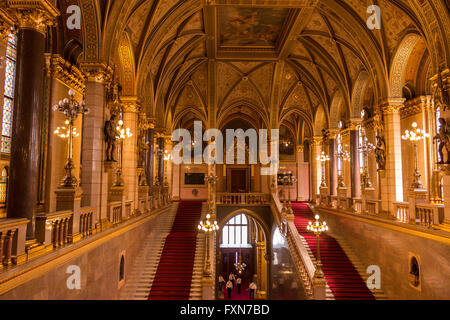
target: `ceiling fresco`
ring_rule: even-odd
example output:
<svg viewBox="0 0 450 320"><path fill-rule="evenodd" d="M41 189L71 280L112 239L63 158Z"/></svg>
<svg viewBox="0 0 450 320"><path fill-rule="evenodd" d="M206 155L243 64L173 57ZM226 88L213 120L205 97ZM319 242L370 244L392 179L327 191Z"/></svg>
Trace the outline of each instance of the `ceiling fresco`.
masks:
<svg viewBox="0 0 450 320"><path fill-rule="evenodd" d="M276 47L278 41L282 32L284 25L289 13L289 9L250 8L234 7L226 7L218 9L218 19L219 47Z"/></svg>

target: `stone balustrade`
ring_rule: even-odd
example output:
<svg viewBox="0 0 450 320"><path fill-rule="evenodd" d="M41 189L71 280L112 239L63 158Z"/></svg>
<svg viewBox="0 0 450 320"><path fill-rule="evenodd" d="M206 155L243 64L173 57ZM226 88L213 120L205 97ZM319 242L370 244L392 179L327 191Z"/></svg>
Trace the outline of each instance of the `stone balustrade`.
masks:
<svg viewBox="0 0 450 320"><path fill-rule="evenodd" d="M409 222L409 203L407 202L394 202L395 214L396 220L400 222L407 223Z"/></svg>
<svg viewBox="0 0 450 320"><path fill-rule="evenodd" d="M216 201L217 205L227 206L228 205L249 205L253 206L258 205L270 205L270 195L262 193L216 193Z"/></svg>
<svg viewBox="0 0 450 320"><path fill-rule="evenodd" d="M25 258L25 251L26 229L29 219L2 219L0 222L0 269L11 264L16 264Z"/></svg>
<svg viewBox="0 0 450 320"><path fill-rule="evenodd" d="M306 294L311 299L325 299L326 283L323 279L318 279L314 278L315 270L315 266L306 248L303 243L292 218L288 218L287 222L283 220L281 212L282 210L282 205L278 198L272 194L271 197L271 208L274 219L279 227L283 224L287 224L285 235L290 251L291 255L297 274L301 281Z"/></svg>
<svg viewBox="0 0 450 320"><path fill-rule="evenodd" d="M356 197L352 199L353 201L353 212L358 214L362 214L362 199L358 197Z"/></svg>
<svg viewBox="0 0 450 320"><path fill-rule="evenodd" d="M444 206L435 204L416 204L416 223L430 228L434 225L439 225L443 219L444 213Z"/></svg>
<svg viewBox="0 0 450 320"><path fill-rule="evenodd" d="M80 231L79 229L82 238L85 238L93 234L93 218L95 214L95 209L93 208L86 208L88 209L83 209L81 210L80 219Z"/></svg>
<svg viewBox="0 0 450 320"><path fill-rule="evenodd" d="M36 216L36 235L38 242L42 244L46 247L51 245L55 248L62 247L70 243L73 241L72 237L73 235L71 226L73 222L73 212L68 210L64 210L51 213L43 214Z"/></svg>

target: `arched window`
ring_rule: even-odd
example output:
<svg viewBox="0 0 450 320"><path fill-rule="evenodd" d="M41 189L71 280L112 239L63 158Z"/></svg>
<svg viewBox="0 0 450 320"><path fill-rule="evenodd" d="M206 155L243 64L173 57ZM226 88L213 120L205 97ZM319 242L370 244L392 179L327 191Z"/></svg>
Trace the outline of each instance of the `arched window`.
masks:
<svg viewBox="0 0 450 320"><path fill-rule="evenodd" d="M125 269L124 271L125 265L124 256L122 255L120 260L119 281L123 281L124 279L124 273Z"/></svg>
<svg viewBox="0 0 450 320"><path fill-rule="evenodd" d="M8 35L8 40L6 54L5 76L4 95L3 109L2 128L2 135L0 148L0 152L5 153L11 153L11 140L13 117L14 95L15 88L16 66L16 51L17 37L13 34Z"/></svg>
<svg viewBox="0 0 450 320"><path fill-rule="evenodd" d="M239 214L229 220L227 224L223 227L222 234L222 242L221 247L228 247L232 248L241 247L250 247L248 239L248 234L249 230L248 225L248 220L245 214Z"/></svg>

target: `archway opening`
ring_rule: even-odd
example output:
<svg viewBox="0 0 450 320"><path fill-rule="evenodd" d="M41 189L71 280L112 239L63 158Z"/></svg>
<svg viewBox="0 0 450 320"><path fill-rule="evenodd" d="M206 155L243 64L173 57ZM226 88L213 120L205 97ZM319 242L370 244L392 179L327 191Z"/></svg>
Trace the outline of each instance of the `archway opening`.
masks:
<svg viewBox="0 0 450 320"><path fill-rule="evenodd" d="M266 232L260 222L251 215L244 212L238 212L229 218L220 230L219 234L218 245L219 257L217 263L217 273L224 278L225 282L218 295L221 298L236 300L246 300L250 299L249 285L253 282L257 287L255 298L267 298L267 290L268 268L266 259L267 239ZM233 286L231 294L230 299L226 288L230 281ZM238 287L238 278L240 278L241 285Z"/></svg>

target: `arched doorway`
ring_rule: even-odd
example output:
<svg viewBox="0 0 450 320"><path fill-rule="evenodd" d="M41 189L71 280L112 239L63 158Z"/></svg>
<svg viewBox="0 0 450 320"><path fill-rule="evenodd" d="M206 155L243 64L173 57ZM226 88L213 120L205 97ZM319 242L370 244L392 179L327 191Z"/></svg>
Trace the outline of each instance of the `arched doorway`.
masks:
<svg viewBox="0 0 450 320"><path fill-rule="evenodd" d="M267 227L263 221L254 213L245 209L241 209L230 214L219 223L220 228L218 233L217 242L217 250L218 256L216 268L217 272L217 276L222 275L227 282L231 273L242 279L242 290L240 296L233 290L232 299L247 299L249 294L246 290L252 281L257 285L257 293L255 298L260 299L265 299L268 295L268 281L269 263L268 259L270 247L268 236ZM222 293L218 291L218 298L223 298Z"/></svg>

